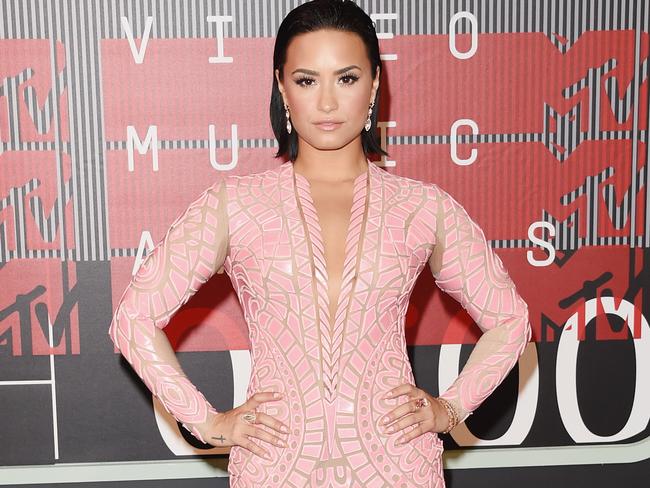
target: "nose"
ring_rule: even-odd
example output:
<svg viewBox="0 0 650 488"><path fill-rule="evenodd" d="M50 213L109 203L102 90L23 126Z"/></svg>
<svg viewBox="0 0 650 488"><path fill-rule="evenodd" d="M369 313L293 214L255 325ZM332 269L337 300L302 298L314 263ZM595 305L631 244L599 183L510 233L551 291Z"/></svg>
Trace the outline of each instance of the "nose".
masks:
<svg viewBox="0 0 650 488"><path fill-rule="evenodd" d="M338 108L335 92L334 93L335 88L327 84L323 84L319 94L318 106L319 110L326 112L330 112Z"/></svg>

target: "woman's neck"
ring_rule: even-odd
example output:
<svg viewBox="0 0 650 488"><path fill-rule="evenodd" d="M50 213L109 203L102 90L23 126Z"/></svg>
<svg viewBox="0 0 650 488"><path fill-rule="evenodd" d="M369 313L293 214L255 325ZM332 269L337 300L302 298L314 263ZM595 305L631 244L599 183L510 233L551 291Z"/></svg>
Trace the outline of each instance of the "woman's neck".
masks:
<svg viewBox="0 0 650 488"><path fill-rule="evenodd" d="M307 149L303 148L299 148L299 155L293 163L295 172L302 175L311 181L336 182L342 182L355 179L361 174L368 171L368 160L359 145L358 150L352 150L353 148L343 148L339 150L330 151L320 150L312 148Z"/></svg>

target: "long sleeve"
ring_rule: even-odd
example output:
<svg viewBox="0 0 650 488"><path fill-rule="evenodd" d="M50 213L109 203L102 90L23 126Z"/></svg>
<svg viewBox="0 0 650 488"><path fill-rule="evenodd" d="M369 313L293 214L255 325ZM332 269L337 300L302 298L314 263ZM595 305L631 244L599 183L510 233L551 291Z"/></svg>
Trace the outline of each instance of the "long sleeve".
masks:
<svg viewBox="0 0 650 488"><path fill-rule="evenodd" d="M111 339L146 385L176 419L199 440L204 441L198 429L205 426L210 414L216 411L185 375L163 329L169 322L173 314L222 266L228 251L229 239L226 186L223 179L207 189L174 221L164 237L147 256L121 297L113 316L108 332Z"/></svg>
<svg viewBox="0 0 650 488"><path fill-rule="evenodd" d="M516 364L531 336L527 305L518 293L499 256L492 250L481 229L454 198L437 186L433 184L436 241L429 261L429 265L438 287L459 302L483 332L458 377L440 397L449 401L456 410L462 423L498 386Z"/></svg>

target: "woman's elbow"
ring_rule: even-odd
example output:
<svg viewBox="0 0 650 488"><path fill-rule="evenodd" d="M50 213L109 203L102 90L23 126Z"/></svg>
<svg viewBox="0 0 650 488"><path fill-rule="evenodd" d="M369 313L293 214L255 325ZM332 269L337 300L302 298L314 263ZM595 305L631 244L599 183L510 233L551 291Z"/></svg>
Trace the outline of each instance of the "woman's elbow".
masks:
<svg viewBox="0 0 650 488"><path fill-rule="evenodd" d="M115 311L108 329L108 334L113 344L117 350L123 353L124 349L122 346L120 338L124 338L129 336L127 328L128 328L128 317L125 310L125 304L123 300L118 306Z"/></svg>
<svg viewBox="0 0 650 488"><path fill-rule="evenodd" d="M532 338L532 329L529 318L529 312L527 303L521 299L522 307L522 311L520 316L521 330L520 339L521 337L521 351L523 354L523 351Z"/></svg>

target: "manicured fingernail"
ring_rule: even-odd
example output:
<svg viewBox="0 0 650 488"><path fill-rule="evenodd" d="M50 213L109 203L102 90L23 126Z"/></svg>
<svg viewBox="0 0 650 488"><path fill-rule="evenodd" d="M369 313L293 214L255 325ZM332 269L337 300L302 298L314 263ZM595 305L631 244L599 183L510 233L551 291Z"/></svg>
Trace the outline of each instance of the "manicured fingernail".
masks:
<svg viewBox="0 0 650 488"><path fill-rule="evenodd" d="M381 424L385 424L388 423L389 419L390 418L386 416L386 417L383 418L381 422L383 423Z"/></svg>
<svg viewBox="0 0 650 488"><path fill-rule="evenodd" d="M265 456L264 456L267 460L271 460L272 459L270 455L271 454L265 453Z"/></svg>
<svg viewBox="0 0 650 488"><path fill-rule="evenodd" d="M273 398L280 398L281 396L282 395L278 392L274 392L273 396L275 397Z"/></svg>
<svg viewBox="0 0 650 488"><path fill-rule="evenodd" d="M288 428L284 425L281 426L281 431L284 433L288 433Z"/></svg>

